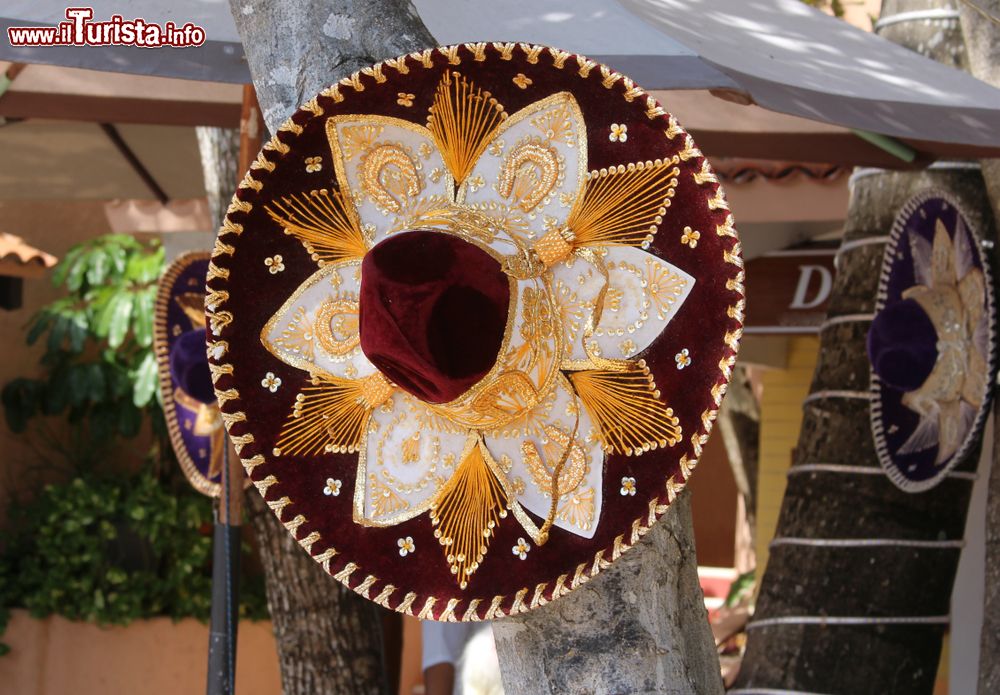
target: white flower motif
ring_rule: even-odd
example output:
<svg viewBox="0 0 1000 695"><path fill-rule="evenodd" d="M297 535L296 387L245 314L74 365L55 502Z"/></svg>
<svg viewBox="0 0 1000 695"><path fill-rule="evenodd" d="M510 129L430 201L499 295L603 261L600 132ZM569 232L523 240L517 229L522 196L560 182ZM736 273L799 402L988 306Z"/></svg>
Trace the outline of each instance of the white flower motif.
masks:
<svg viewBox="0 0 1000 695"><path fill-rule="evenodd" d="M314 173L322 170L322 157L318 156L305 158L305 169L307 173Z"/></svg>
<svg viewBox="0 0 1000 695"><path fill-rule="evenodd" d="M540 527L524 510L551 523L551 530L593 539L601 516L605 451L634 455L681 441L680 422L660 396L645 364L636 359L663 331L690 295L695 278L642 248L653 240L679 181L676 158L612 165L588 176L586 125L574 96L558 92L505 117L502 105L462 74L448 72L449 89L437 91L427 127L407 120L348 113L327 120L337 187L293 194L270 203L271 217L302 244L319 267L264 326L261 342L280 361L310 374L311 384L300 392L276 444L309 455L358 452L355 517L363 524L388 528L427 513L433 523L453 575L462 587L481 564L498 524L520 523L526 534L512 550L520 559L541 536ZM361 262L370 248L415 229L444 232L506 261L501 267L512 290L503 350L482 382L454 400L433 404L424 402L381 373L359 347ZM584 194L597 178L616 199L582 215ZM475 114L476 123L445 134L437 133L448 109ZM602 372L600 359L624 361L625 372ZM625 142L628 126L615 123L611 129L611 142ZM401 556L412 552L412 537L399 540ZM562 371L569 362L592 365L591 370ZM646 413L623 426L621 413ZM566 461L555 481L552 474L558 459ZM484 485L487 493L473 500L467 496ZM559 490L558 504L552 504L553 482ZM328 219L355 221L331 227ZM570 514L571 499L584 511ZM473 143L461 139L486 132Z"/></svg>
<svg viewBox="0 0 1000 695"><path fill-rule="evenodd" d="M689 226L685 226L680 239L681 243L688 246L692 249L696 248L701 235L698 231L694 230Z"/></svg>
<svg viewBox="0 0 1000 695"><path fill-rule="evenodd" d="M529 551L531 550L530 544L521 536L513 547L512 550L513 555L517 556L521 560L525 560Z"/></svg>
<svg viewBox="0 0 1000 695"><path fill-rule="evenodd" d="M280 255L275 255L271 257L265 258L264 263L272 275L282 272L285 268L282 256Z"/></svg>
<svg viewBox="0 0 1000 695"><path fill-rule="evenodd" d="M415 551L415 544L412 537L408 536L407 537L398 539L397 543L399 550L399 554L402 558Z"/></svg>
<svg viewBox="0 0 1000 695"><path fill-rule="evenodd" d="M282 380L272 372L267 372L260 385L274 394L282 384Z"/></svg>
<svg viewBox="0 0 1000 695"><path fill-rule="evenodd" d="M685 348L675 355L675 360L678 371L684 369L692 363L692 359L689 354L689 350Z"/></svg>
<svg viewBox="0 0 1000 695"><path fill-rule="evenodd" d="M635 496L637 490L636 485L636 481L634 477L622 477L620 493L623 496Z"/></svg>
<svg viewBox="0 0 1000 695"><path fill-rule="evenodd" d="M336 479L328 478L325 486L323 490L324 495L329 496L339 496L342 485L341 481Z"/></svg>

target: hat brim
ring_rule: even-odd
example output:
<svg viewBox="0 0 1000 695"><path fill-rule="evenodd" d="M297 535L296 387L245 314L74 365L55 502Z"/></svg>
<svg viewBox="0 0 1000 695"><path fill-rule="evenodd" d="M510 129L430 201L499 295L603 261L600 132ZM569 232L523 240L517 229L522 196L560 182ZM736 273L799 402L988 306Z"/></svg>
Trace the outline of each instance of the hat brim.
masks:
<svg viewBox="0 0 1000 695"><path fill-rule="evenodd" d="M385 62L356 74L311 100L280 127L240 186L219 236L209 273L209 330L217 393L227 393L223 409L231 436L254 483L296 540L332 575L354 591L386 607L430 620L488 620L538 607L584 584L637 542L680 493L702 453L733 367L743 319L743 265L733 221L716 176L690 137L655 100L623 76L582 57L528 44L470 44L435 49ZM318 401L315 382L338 369L337 379L352 379L369 366L345 339L338 361L322 361L312 353L314 336L286 319L305 303L351 281L361 260L330 260L345 249L302 232L288 210L318 198L323 205L350 203L348 211L334 222L347 225L378 207L368 198L346 194L353 171L342 163L340 135L351 127L349 147L362 147L384 127L406 138L423 137L428 111L445 76L457 74L484 89L510 116L556 104L579 109L584 121L580 181L670 163L677 171L667 210L655 214L655 235L613 248L651 260L621 273L669 266L684 293L665 330L645 341L625 329L607 347L628 352L632 383L655 381L655 399L672 409L678 439L656 442L633 451L615 450L597 460L599 512L572 533L561 516L544 543L527 542L531 525L542 526L545 517L511 504L486 535L490 548L464 586L457 580L441 541L447 522L438 523L432 498L403 508L393 499L386 510L403 510L390 518L370 508L366 489L380 462L337 441L310 452L311 442L288 435ZM551 381L566 393L572 372L594 366L584 359L557 372ZM412 166L413 187L435 180L429 147L421 169ZM484 479L503 479L501 441L496 451L479 453L495 459ZM539 204L568 215L574 200L554 197ZM423 148L404 143L394 153L416 158ZM475 446L461 450L453 465L474 454ZM578 174L568 163L554 181ZM434 475L454 476L446 460ZM374 411L373 418L390 418L385 409ZM311 432L331 428L318 420ZM633 334L639 351L626 346ZM560 414L572 405L558 400ZM422 479L410 485L417 497Z"/></svg>
<svg viewBox="0 0 1000 695"><path fill-rule="evenodd" d="M981 273L985 288L978 340L969 349L982 354L981 373L974 375L977 383L982 382L981 394L974 406L962 400L950 412L965 413L959 420L959 440L952 453L945 457L939 456L940 437L934 434L939 428L907 403L917 391L905 392L886 384L872 368L870 386L871 398L870 417L875 446L880 465L895 485L906 492L917 493L932 489L975 451L991 406L994 376L996 372L996 314L990 263L979 242L980 237L971 225L959 202L947 192L928 188L905 202L895 220L884 253L875 308L875 315L905 299L904 294L925 282L931 273L930 251L940 222L947 231L950 245L963 251L969 272Z"/></svg>

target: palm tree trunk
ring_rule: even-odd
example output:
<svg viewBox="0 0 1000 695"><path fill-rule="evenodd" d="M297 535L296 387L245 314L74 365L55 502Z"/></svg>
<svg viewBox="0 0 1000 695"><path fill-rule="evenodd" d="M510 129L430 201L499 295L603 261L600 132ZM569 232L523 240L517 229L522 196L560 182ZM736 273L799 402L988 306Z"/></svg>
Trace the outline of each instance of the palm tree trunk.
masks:
<svg viewBox="0 0 1000 695"><path fill-rule="evenodd" d="M735 693L777 689L816 693L932 693L960 550L937 541L961 541L972 483L968 476L949 476L934 489L917 495L902 492L881 472L870 433L868 396L869 365L864 345L869 321L852 318L830 324L821 332L820 353L776 533L749 635L748 647ZM916 172L860 171L855 173L844 238L829 310L830 318L872 314L885 238L900 207L913 194L927 187L941 188L959 200L976 228L992 235L992 218L979 169L945 163L938 168ZM882 29L882 36L959 67L965 58L957 22L920 20L895 23ZM884 0L882 16L950 6L942 0ZM968 472L978 457L973 454L959 469Z"/></svg>
<svg viewBox="0 0 1000 695"><path fill-rule="evenodd" d="M436 45L409 2L386 0L348 0L277 3L260 0L231 0L231 10L240 33L266 124L272 132L305 101L348 74L380 60ZM277 642L284 695L351 695L389 693L382 647L381 610L332 579L296 543L255 492L249 492L250 509L262 554L269 606Z"/></svg>
<svg viewBox="0 0 1000 695"><path fill-rule="evenodd" d="M1000 650L1000 435L1000 421L996 421L993 458L987 492L988 496L985 528L986 538L984 611L980 645L979 676L979 692L984 695L1000 691L1000 660L996 656ZM960 4L961 22L969 64L969 71L978 78L1000 88L1000 24L987 18L1000 16L1000 0L978 0L977 4L987 16L967 4ZM1000 159L981 161L984 180L992 204L995 219L1000 219Z"/></svg>

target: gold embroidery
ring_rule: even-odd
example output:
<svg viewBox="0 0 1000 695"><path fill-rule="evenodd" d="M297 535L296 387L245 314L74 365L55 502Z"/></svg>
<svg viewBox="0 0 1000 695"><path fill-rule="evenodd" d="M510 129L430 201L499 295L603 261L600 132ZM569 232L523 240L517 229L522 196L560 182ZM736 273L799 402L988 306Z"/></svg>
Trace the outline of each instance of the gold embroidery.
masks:
<svg viewBox="0 0 1000 695"><path fill-rule="evenodd" d="M368 151L383 131L383 127L378 125L363 124L365 125L346 126L342 128L339 139L342 152L345 160L351 160L356 156Z"/></svg>
<svg viewBox="0 0 1000 695"><path fill-rule="evenodd" d="M533 81L522 73L518 73L512 80L515 85L519 88L523 90L532 84Z"/></svg>
<svg viewBox="0 0 1000 695"><path fill-rule="evenodd" d="M283 227L285 232L297 238L316 261L322 265L346 259L361 259L367 251L368 246L353 207L347 203L339 191L322 189L303 195L289 195L274 201L265 208L271 218Z"/></svg>
<svg viewBox="0 0 1000 695"><path fill-rule="evenodd" d="M372 517L376 518L392 514L409 507L409 503L391 490L389 487L379 481L376 475L372 474L369 477L371 493L370 499L372 504Z"/></svg>
<svg viewBox="0 0 1000 695"><path fill-rule="evenodd" d="M494 132L506 116L500 103L457 72L447 71L437 87L428 120L428 125L444 161L453 175L456 185L462 184L487 146Z"/></svg>
<svg viewBox="0 0 1000 695"><path fill-rule="evenodd" d="M575 237L570 229L553 227L531 247L546 269L569 257L573 252Z"/></svg>
<svg viewBox="0 0 1000 695"><path fill-rule="evenodd" d="M314 376L308 385L297 395L291 415L283 427L277 443L284 455L316 455L322 452L355 453L361 445L372 410L388 400L395 388L380 373L376 373L363 379L354 380L328 376Z"/></svg>
<svg viewBox="0 0 1000 695"><path fill-rule="evenodd" d="M573 118L573 109L575 102L569 93L562 93L555 96L558 103L557 107L544 110L539 116L531 119L531 123L542 133L545 139L551 142L562 142L571 147L576 146L577 133L574 128L574 123L579 121Z"/></svg>
<svg viewBox="0 0 1000 695"><path fill-rule="evenodd" d="M479 442L475 442L449 481L438 495L430 510L431 523L436 527L434 534L444 548L447 561L461 588L466 588L469 578L479 567L486 553L497 522L506 516L507 497L500 483L488 466L481 450Z"/></svg>
<svg viewBox="0 0 1000 695"><path fill-rule="evenodd" d="M592 171L588 177L582 203L570 213L568 224L575 234L579 245L595 244L648 245L655 234L678 183L679 169L674 166L676 159L658 160Z"/></svg>
<svg viewBox="0 0 1000 695"><path fill-rule="evenodd" d="M557 514L557 518L582 530L589 531L593 523L595 515L595 494L593 488L589 488L571 494L560 508Z"/></svg>
<svg viewBox="0 0 1000 695"><path fill-rule="evenodd" d="M567 444L569 451L562 469L559 473L555 484L557 497L561 497L575 490L583 480L589 470L589 466L586 454L576 441L570 442L570 435L555 425L547 424L541 428L548 440L542 446L540 453L533 441L527 440L522 442L521 449L522 456L535 484L543 495L551 497L556 466L566 454Z"/></svg>
<svg viewBox="0 0 1000 695"><path fill-rule="evenodd" d="M599 437L606 450L634 456L658 447L673 446L681 440L681 430L678 419L661 399L652 376L643 361L628 363L622 371L592 370L568 373L569 378L591 416L599 425Z"/></svg>
<svg viewBox="0 0 1000 695"><path fill-rule="evenodd" d="M649 296L656 308L658 318L664 320L673 313L675 304L686 288L687 282L682 276L672 272L664 265L650 258L646 260L647 268L645 282Z"/></svg>
<svg viewBox="0 0 1000 695"><path fill-rule="evenodd" d="M399 212L408 206L409 200L416 197L423 189L417 169L417 164L401 145L393 143L381 144L363 155L359 172L363 190L380 209L386 212Z"/></svg>
<svg viewBox="0 0 1000 695"><path fill-rule="evenodd" d="M360 341L358 318L359 303L355 300L328 298L318 309L314 332L317 340L324 350L334 356L342 356L348 354L358 346ZM338 273L335 277L340 278Z"/></svg>
<svg viewBox="0 0 1000 695"><path fill-rule="evenodd" d="M313 322L305 307L298 307L287 325L282 331L279 337L275 339L275 344L292 352L311 362L314 358L315 350Z"/></svg>
<svg viewBox="0 0 1000 695"><path fill-rule="evenodd" d="M516 205L525 213L529 213L547 198L563 176L563 167L558 154L554 147L544 144L539 138L528 138L517 144L505 157L501 165L498 182L498 192L505 198L512 198Z"/></svg>
<svg viewBox="0 0 1000 695"><path fill-rule="evenodd" d="M404 442L401 448L402 463L409 464L419 462L419 454L420 432L416 431L413 436L407 438Z"/></svg>

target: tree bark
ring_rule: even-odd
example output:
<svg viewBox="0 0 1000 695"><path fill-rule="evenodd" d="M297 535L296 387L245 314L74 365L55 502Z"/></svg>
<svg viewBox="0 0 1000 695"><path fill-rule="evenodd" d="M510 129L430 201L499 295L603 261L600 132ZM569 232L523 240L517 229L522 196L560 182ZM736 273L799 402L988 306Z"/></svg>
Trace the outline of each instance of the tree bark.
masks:
<svg viewBox="0 0 1000 695"><path fill-rule="evenodd" d="M996 656L1000 651L1000 421L996 421L993 458L987 492L984 612L980 648L978 692L984 694L1000 692L1000 659ZM969 5L960 2L961 25L964 36L970 71L974 76L1000 88L1000 26ZM1000 158L980 161L984 180L992 204L995 219L1000 220ZM978 0L977 4L989 17L1000 18L1000 0Z"/></svg>
<svg viewBox="0 0 1000 695"><path fill-rule="evenodd" d="M505 691L517 695L628 693L694 693L705 695L722 692L720 670L698 580L689 501L685 491L637 546L624 555L612 566L568 596L529 613L503 619L493 625Z"/></svg>
<svg viewBox="0 0 1000 695"><path fill-rule="evenodd" d="M932 490L918 494L902 493L880 470L870 431L868 398L869 366L865 346L868 321L849 321L832 325L821 333L820 353L776 533L781 540L772 550L760 591L737 691L774 688L817 693L932 693L945 625L920 619L929 616L947 616L960 551L955 548L915 548L891 543L896 540L935 541L962 539L972 482L965 478L948 477ZM913 194L929 186L948 191L959 200L975 228L992 235L992 217L978 170L944 169L915 172L876 172L854 180L843 242L869 241L843 248L829 308L830 317L873 312L884 243L874 243L886 235L900 206ZM952 65L962 66L964 59L957 22L906 21L886 27L881 35ZM884 0L882 17L949 5L939 0ZM799 539L888 539L890 544L881 546L805 545L787 541ZM796 467L811 464L835 464L845 468L796 472ZM841 622L810 623L800 618L855 618L854 625ZM974 467L978 456L973 454L959 468L966 471ZM917 617L909 624L892 623L893 619Z"/></svg>
<svg viewBox="0 0 1000 695"><path fill-rule="evenodd" d="M243 43L266 125L272 133L296 108L324 88L355 71L383 59L436 45L409 2L382 0L276 3L263 0L231 0L231 9ZM389 692L382 648L381 610L332 579L293 540L257 494L249 493L250 509L262 554L269 606L277 642L284 695L380 694Z"/></svg>
<svg viewBox="0 0 1000 695"><path fill-rule="evenodd" d="M212 222L216 230L221 226L227 207L238 182L238 177L242 172L238 172L239 146L239 131L235 129L212 127L197 127L196 132L202 166L208 204Z"/></svg>
<svg viewBox="0 0 1000 695"><path fill-rule="evenodd" d="M756 516L760 423L760 408L745 367L736 365L726 395L718 415L717 427L722 438L737 487L743 499L747 522L751 531L750 546L754 547Z"/></svg>

